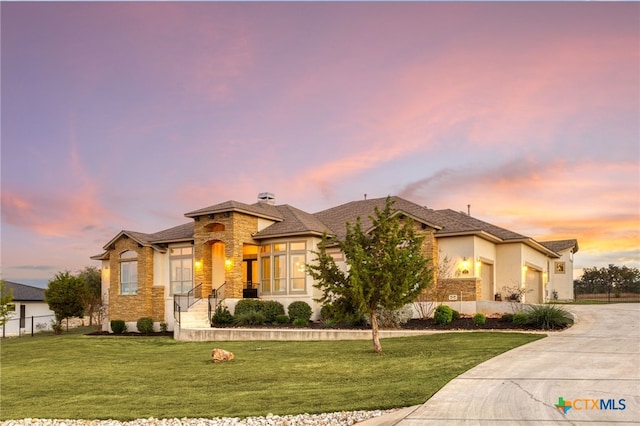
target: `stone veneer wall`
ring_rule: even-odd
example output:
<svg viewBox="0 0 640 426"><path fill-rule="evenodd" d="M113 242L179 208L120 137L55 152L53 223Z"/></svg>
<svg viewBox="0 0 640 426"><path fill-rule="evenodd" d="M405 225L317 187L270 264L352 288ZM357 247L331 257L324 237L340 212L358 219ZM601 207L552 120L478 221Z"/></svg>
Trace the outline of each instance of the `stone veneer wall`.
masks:
<svg viewBox="0 0 640 426"><path fill-rule="evenodd" d="M164 300L158 301L153 297L153 249L149 247L140 247L136 241L124 235L114 243L114 247L110 252L109 266L110 270L109 307L109 320L118 319L130 322L136 321L143 317L152 317L158 321L164 320ZM120 295L120 254L128 250L135 251L138 255L138 291L136 295ZM162 313L161 317L153 314L159 309L154 309L154 303L160 303Z"/></svg>
<svg viewBox="0 0 640 426"><path fill-rule="evenodd" d="M429 300L434 300L439 302L448 300L448 295L456 295L460 302L461 293L462 291L462 301L476 301L482 299L481 279L472 277L471 278L453 278L441 279L439 280L436 288L429 289L427 292Z"/></svg>
<svg viewBox="0 0 640 426"><path fill-rule="evenodd" d="M243 254L243 244L260 245L251 236L258 231L258 218L237 212L227 212L208 215L198 217L194 224L194 260L202 262L201 270L195 270L196 283L202 283L202 294L204 298L212 292L212 267L211 244L219 241L225 243L225 260L231 260L231 265L225 265L225 297L230 298L242 298L243 280L242 272ZM223 225L224 230L216 230L215 224Z"/></svg>

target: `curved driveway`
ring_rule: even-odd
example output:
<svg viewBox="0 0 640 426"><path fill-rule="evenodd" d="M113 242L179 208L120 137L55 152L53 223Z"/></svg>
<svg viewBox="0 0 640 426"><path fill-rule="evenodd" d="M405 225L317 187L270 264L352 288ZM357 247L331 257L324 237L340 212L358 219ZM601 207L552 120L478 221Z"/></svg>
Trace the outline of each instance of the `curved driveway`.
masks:
<svg viewBox="0 0 640 426"><path fill-rule="evenodd" d="M423 405L406 408L390 415L367 421L362 425L398 425L403 426L457 424L492 425L615 424L640 424L640 304L614 304L610 305L574 305L567 307L576 317L576 325L563 332L551 332L548 337L507 352L481 364L452 380ZM572 406L564 413L556 407L561 401Z"/></svg>

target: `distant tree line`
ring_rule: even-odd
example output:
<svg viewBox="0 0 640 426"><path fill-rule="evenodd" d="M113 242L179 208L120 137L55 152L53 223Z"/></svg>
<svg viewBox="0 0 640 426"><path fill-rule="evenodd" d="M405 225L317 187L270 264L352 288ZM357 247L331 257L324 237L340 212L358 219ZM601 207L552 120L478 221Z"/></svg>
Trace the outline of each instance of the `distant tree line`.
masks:
<svg viewBox="0 0 640 426"><path fill-rule="evenodd" d="M600 294L604 293L609 295L613 294L618 296L623 293L640 293L640 270L637 268L632 268L625 266L618 266L611 264L607 267L601 267L585 268L582 277L574 281L574 290L576 295L583 294Z"/></svg>

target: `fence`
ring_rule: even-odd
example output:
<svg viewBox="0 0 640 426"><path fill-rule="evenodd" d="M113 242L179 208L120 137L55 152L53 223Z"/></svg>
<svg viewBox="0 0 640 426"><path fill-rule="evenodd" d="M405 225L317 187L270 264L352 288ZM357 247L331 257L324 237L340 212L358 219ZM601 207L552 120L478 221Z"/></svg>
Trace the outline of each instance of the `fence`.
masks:
<svg viewBox="0 0 640 426"><path fill-rule="evenodd" d="M21 336L29 334L32 336L36 333L42 331L52 331L52 323L55 319L55 315L44 315L42 316L18 317L9 319L2 327L2 337L4 338L10 336Z"/></svg>
<svg viewBox="0 0 640 426"><path fill-rule="evenodd" d="M575 295L576 301L591 301L605 303L639 302L640 302L640 293L624 292L614 292L616 291L608 293L604 292L600 293L576 293Z"/></svg>

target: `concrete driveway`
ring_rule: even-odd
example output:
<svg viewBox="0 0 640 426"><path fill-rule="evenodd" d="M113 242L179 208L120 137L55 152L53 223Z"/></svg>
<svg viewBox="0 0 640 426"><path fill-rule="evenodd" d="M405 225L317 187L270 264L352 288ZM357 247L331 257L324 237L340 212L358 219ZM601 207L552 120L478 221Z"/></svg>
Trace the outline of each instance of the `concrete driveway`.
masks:
<svg viewBox="0 0 640 426"><path fill-rule="evenodd" d="M576 324L566 331L549 333L549 337L512 350L477 366L451 381L423 405L408 408L389 415L363 422L363 426L398 425L402 426L456 424L490 425L501 424L543 425L564 424L640 424L640 304L614 304L610 305L578 305L567 307L576 317ZM566 405L565 413L555 405Z"/></svg>

